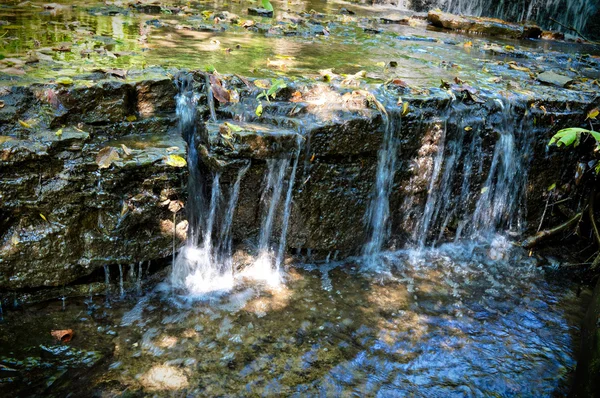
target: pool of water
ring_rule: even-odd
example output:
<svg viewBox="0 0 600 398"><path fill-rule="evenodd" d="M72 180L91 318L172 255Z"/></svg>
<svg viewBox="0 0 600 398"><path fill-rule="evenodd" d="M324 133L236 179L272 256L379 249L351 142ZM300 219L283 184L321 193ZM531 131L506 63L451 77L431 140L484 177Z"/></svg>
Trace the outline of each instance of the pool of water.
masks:
<svg viewBox="0 0 600 398"><path fill-rule="evenodd" d="M157 396L402 396L437 397L466 396L564 396L568 392L576 360L578 332L588 293L578 294L577 287L543 271L534 260L502 238L487 244L448 245L421 252L408 250L383 254L373 259L312 264L308 261L287 266L283 284L275 288L239 278L231 293L191 298L174 294L166 283L160 283L139 296L133 289L121 300L115 286L113 296L60 300L5 312L0 328L0 392L10 395L68 394L142 396L153 394ZM55 329L73 329L75 335L70 343L57 343L49 333Z"/></svg>

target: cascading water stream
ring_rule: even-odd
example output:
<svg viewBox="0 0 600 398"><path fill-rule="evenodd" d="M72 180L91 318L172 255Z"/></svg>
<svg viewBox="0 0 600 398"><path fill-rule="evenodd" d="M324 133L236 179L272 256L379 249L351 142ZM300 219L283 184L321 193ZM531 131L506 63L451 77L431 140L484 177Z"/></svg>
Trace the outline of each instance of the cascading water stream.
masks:
<svg viewBox="0 0 600 398"><path fill-rule="evenodd" d="M369 240L363 248L363 255L367 257L372 257L380 252L384 243L388 239L390 231L389 216L390 218L389 197L392 189L396 167L398 153L399 141L396 135L396 131L400 129L400 120L399 116L391 115L384 115L384 123L385 127L382 146L378 152L378 159L375 185L372 199L366 215L367 230L370 237Z"/></svg>
<svg viewBox="0 0 600 398"><path fill-rule="evenodd" d="M529 119L525 117L519 117L510 101L505 99L497 99L491 104L495 109L490 118L491 126L497 135L493 156L489 165L485 166L485 158L482 148L482 133L486 128L486 122L478 116L477 112L460 103L453 103L444 114L444 126L439 138L424 211L413 233L413 239L419 247L423 248L428 240L434 245L441 240L451 224L455 226L454 240L458 241L464 236L475 239L491 235L505 229L519 230L521 226L522 212L525 202L525 189L527 178L528 154L531 138L525 132L524 125ZM487 171L487 177L479 178Z"/></svg>

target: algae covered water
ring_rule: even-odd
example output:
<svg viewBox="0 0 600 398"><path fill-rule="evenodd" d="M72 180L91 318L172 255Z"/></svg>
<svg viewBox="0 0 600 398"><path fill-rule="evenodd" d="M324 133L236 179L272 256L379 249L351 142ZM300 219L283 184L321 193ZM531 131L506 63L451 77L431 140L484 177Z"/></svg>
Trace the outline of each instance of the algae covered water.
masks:
<svg viewBox="0 0 600 398"><path fill-rule="evenodd" d="M284 274L285 283L276 288L242 279L228 295L210 296L191 302L173 294L161 283L141 297L132 294L122 301L98 297L45 304L9 312L1 325L0 390L9 395L92 396L351 396L553 396L566 394L575 363L576 339L585 299L578 297L575 286L555 282L523 251L511 249L508 241L498 238L490 244L447 245L426 252L406 251L380 254L376 269L372 257L367 268L357 262L310 264L296 264ZM54 342L49 330L73 328L75 338L68 344Z"/></svg>

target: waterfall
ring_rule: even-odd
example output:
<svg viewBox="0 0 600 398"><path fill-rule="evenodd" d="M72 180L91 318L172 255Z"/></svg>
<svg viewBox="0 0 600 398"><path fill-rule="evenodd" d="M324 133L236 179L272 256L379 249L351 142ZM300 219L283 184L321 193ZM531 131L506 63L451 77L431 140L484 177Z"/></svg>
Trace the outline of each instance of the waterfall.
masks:
<svg viewBox="0 0 600 398"><path fill-rule="evenodd" d="M488 121L481 119L477 110L460 103L453 103L443 114L443 129L439 135L424 211L413 233L413 239L420 248L428 241L434 244L443 239L448 229L453 229L455 240L465 237L476 239L506 229L518 231L522 228L522 210L525 206L525 191L527 180L528 156L531 143L531 135L526 134L527 129L523 128L529 119L520 115L508 99L497 99L485 105L494 108ZM490 129L495 133L496 139L491 162L487 162L483 149L484 133Z"/></svg>
<svg viewBox="0 0 600 398"><path fill-rule="evenodd" d="M184 75L178 79L179 91L176 100L179 132L187 141L188 189L188 198L186 209L189 224L186 244L179 252L173 264L170 281L173 288L195 296L201 296L207 293L228 291L233 287L234 279L231 257L231 229L232 219L239 194L240 183L249 166L245 165L239 169L237 178L229 193L229 199L223 224L218 227L223 199L221 188L221 172L211 173L199 164L197 145L199 140L196 122L196 108L198 96L193 92L191 75ZM210 181L210 196L206 195L207 186Z"/></svg>
<svg viewBox="0 0 600 398"><path fill-rule="evenodd" d="M389 216L390 218L389 203L389 198L393 185L398 153L399 141L395 136L396 130L400 130L400 117L393 115L384 115L384 123L385 127L382 145L378 152L378 159L375 184L373 195L366 216L367 231L370 238L363 248L363 255L368 257L373 256L380 252L385 241L389 238L390 229Z"/></svg>
<svg viewBox="0 0 600 398"><path fill-rule="evenodd" d="M291 209L293 187L296 174L300 151L300 143L298 139L291 172L286 182L286 172L290 165L291 161L290 157L267 160L267 174L265 180L266 184L260 201L266 205L259 235L258 250L258 257L252 264L242 272L242 276L264 281L271 286L278 286L281 282L281 265L285 252L285 246ZM279 210L281 214L281 232L278 243L273 238L273 228ZM286 192L282 210L280 204L284 190Z"/></svg>
<svg viewBox="0 0 600 398"><path fill-rule="evenodd" d="M587 25L594 22L589 19L594 16L600 7L600 3L595 0L533 0L529 1L503 0L494 1L490 0L437 0L425 3L429 9L439 8L450 13L468 15L492 17L510 21L519 22L526 20L534 20L539 24L547 28L562 30L565 29L551 20L554 19L567 26L571 26L581 32L585 31ZM420 4L425 2L412 0L412 7L421 9Z"/></svg>

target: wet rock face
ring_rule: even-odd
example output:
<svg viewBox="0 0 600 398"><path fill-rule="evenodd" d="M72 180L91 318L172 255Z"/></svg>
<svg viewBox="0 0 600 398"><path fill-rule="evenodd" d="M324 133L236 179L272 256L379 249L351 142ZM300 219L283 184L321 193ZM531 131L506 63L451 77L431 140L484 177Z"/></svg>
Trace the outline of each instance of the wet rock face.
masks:
<svg viewBox="0 0 600 398"><path fill-rule="evenodd" d="M174 219L168 207L170 200L183 199L186 169L170 167L165 161L171 154L185 157L185 143L171 128L171 119L160 119L153 110L165 110L165 88L160 83L142 84L107 83L97 87L59 91L60 106L52 107L46 97L36 98L36 92L55 91L54 87L13 88L6 101L10 105L7 120L24 119L32 123L15 129L13 124L3 123L0 129L9 135L0 136L0 287L12 290L17 289L68 284L102 266L119 263L126 264L168 256L172 251L172 232L164 229L164 221ZM100 169L97 160L99 149L111 146L118 155L108 167ZM41 114L50 107L53 111L49 119L30 119L31 115ZM148 118L138 120L135 110L138 106L146 111ZM127 122L127 116L136 115L136 122ZM52 127L59 120L68 127Z"/></svg>
<svg viewBox="0 0 600 398"><path fill-rule="evenodd" d="M186 156L186 145L176 130L175 101L176 88L170 79L158 78L135 82L109 81L90 87L59 88L52 86L11 87L0 92L5 105L1 110L0 143L0 289L9 290L70 284L106 265L128 265L172 255L174 230L178 246L186 239L185 209L179 211L173 225L173 201L185 201L187 169L169 165L169 156ZM373 195L378 159L386 125L380 106L364 91L336 91L318 84L301 92L301 102L292 96L293 90L281 91L265 109L260 118L255 115L256 94L239 81L240 102L217 107L219 123L198 124L203 135L198 142L199 161L211 172L221 171L221 191L228 195L241 167L250 166L242 181L232 229L234 245L251 247L259 232L265 207L263 195L268 159L299 156L287 240L287 252L312 253L320 259L335 253L340 257L359 254L366 239L365 216ZM472 193L461 206L472 210L492 161L501 113L497 98L490 94L467 95L463 86L452 85L456 103L452 104L446 91L438 90L413 98L403 95L410 106L405 117L396 92L379 96L390 99L385 108L401 120L393 131L400 143L396 171L389 201L392 238L398 248L411 240L411 235L424 209L437 154L452 147L448 142L466 134L465 143L477 136L481 177L472 179ZM542 210L545 190L559 175L566 176L563 155L547 154L546 145L551 125L565 126L574 118L585 114L587 100L557 99L539 92L539 98L515 101L515 121L532 114L537 120L525 133L543 139L533 140L527 218L535 221ZM453 202L459 199L462 168L458 168L451 191ZM201 103L197 110L199 119L207 120L206 107ZM99 151L113 156L100 167ZM456 164L461 164L470 150L466 144ZM456 220L446 223L450 236L456 228ZM197 91L203 93L202 78L197 79ZM273 233L279 235L281 222L276 221ZM535 105L538 100L546 104L543 111ZM446 144L441 140L446 126ZM559 90L547 85L543 90ZM475 132L465 133L465 125ZM292 161L286 174L291 174Z"/></svg>
<svg viewBox="0 0 600 398"><path fill-rule="evenodd" d="M510 23L500 20L491 18L459 16L439 11L429 11L428 18L432 25L437 27L464 32L478 33L490 36L500 36L518 39L519 38L539 38L543 31L538 27L534 25L519 25Z"/></svg>

